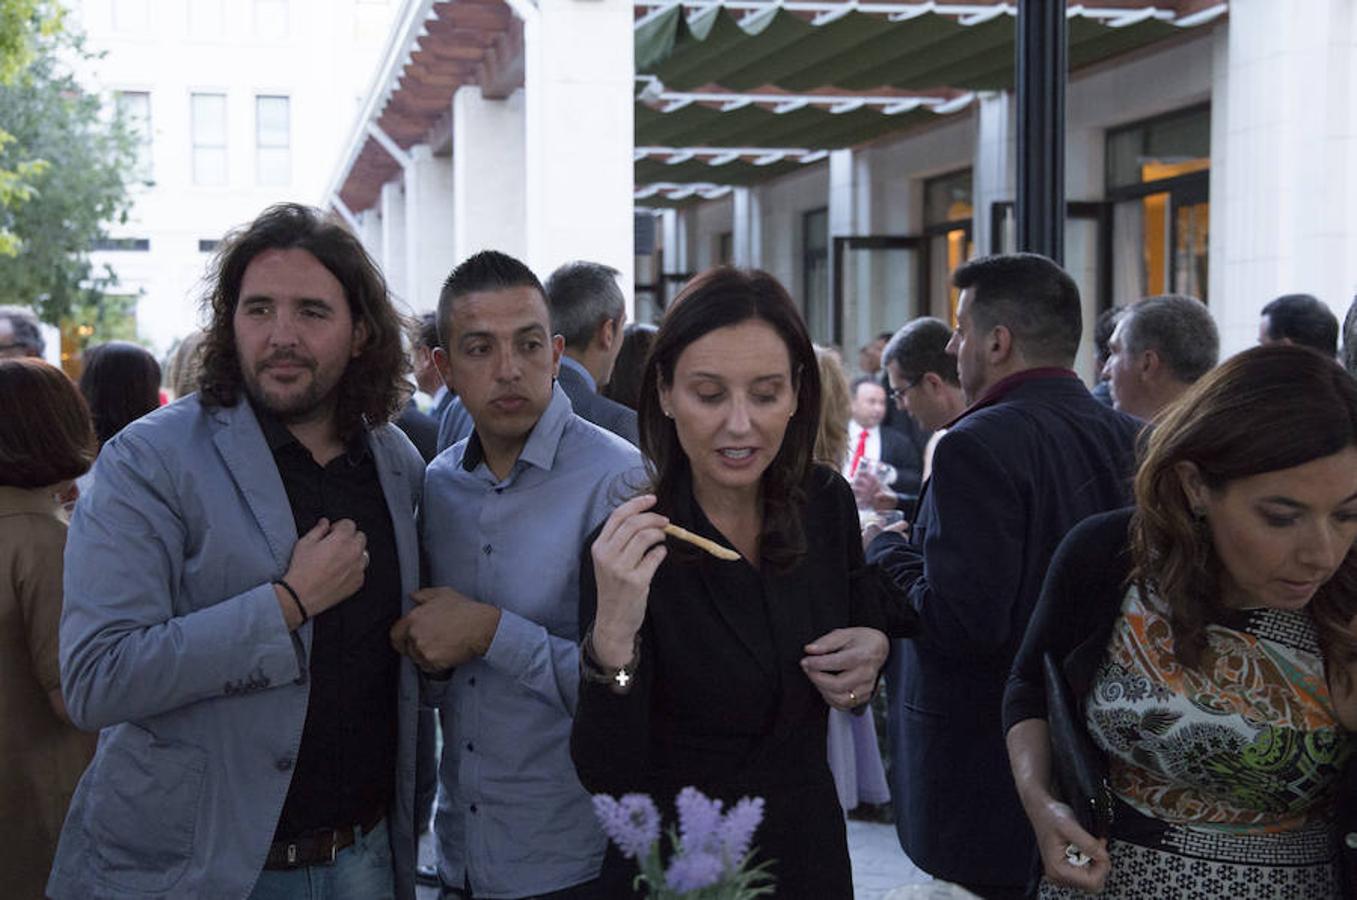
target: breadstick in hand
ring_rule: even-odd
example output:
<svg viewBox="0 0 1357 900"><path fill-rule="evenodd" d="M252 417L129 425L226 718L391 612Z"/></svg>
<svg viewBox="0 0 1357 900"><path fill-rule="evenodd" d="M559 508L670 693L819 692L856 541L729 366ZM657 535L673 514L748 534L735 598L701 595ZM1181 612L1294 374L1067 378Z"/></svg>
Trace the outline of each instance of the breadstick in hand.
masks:
<svg viewBox="0 0 1357 900"><path fill-rule="evenodd" d="M683 541L690 543L720 559L730 561L737 560L741 558L739 553L676 525L668 524L662 529L666 534Z"/></svg>

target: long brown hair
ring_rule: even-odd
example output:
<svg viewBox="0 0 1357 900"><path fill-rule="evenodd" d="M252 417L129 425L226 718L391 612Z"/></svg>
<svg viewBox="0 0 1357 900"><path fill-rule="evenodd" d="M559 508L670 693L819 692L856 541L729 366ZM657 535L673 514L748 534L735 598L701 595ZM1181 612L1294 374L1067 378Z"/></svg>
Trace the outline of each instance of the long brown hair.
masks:
<svg viewBox="0 0 1357 900"><path fill-rule="evenodd" d="M1195 516L1175 467L1185 461L1196 465L1208 490L1220 491L1232 481L1259 474L1286 469L1337 453L1357 443L1357 383L1333 360L1303 347L1276 345L1246 350L1206 375L1163 414L1149 438L1135 484L1136 509L1131 522L1132 582L1152 586L1169 608L1177 659L1186 666L1196 666L1206 645L1205 627L1224 613L1221 597L1222 566L1216 554L1209 528ZM1345 630L1357 609L1357 554L1351 550L1334 577L1317 591L1309 606L1326 660L1341 661L1357 658L1357 643ZM1340 668L1337 676L1346 684L1346 672Z"/></svg>
<svg viewBox="0 0 1357 900"><path fill-rule="evenodd" d="M702 272L687 284L672 303L655 337L642 383L638 409L641 449L645 455L659 512L671 512L680 486L688 476L689 462L679 442L676 429L660 408L659 386L672 386L677 359L689 345L712 331L756 319L770 324L787 346L798 406L789 422L781 446L762 478L763 526L760 543L763 560L777 572L791 568L805 552L805 539L799 512L805 498L803 485L810 472L820 413L820 382L814 351L802 318L783 286L768 272L721 267Z"/></svg>
<svg viewBox="0 0 1357 900"><path fill-rule="evenodd" d="M341 438L347 440L367 428L389 421L399 412L409 392L404 377L410 366L402 345L403 322L389 299L387 287L379 269L357 239L334 220L327 218L318 210L291 202L271 206L250 224L228 236L213 263L212 288L204 303L211 320L202 343L199 385L201 399L207 405L234 406L239 400L244 382L235 341L233 321L244 273L252 260L264 251L275 249L303 249L315 257L342 285L355 326L361 321L367 325L367 338L358 356L350 360L337 388L336 427Z"/></svg>

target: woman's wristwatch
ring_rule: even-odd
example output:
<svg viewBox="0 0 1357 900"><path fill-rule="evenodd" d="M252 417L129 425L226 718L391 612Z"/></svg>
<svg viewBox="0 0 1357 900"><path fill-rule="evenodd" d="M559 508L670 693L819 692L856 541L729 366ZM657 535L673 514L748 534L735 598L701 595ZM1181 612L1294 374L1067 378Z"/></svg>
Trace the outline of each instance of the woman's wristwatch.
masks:
<svg viewBox="0 0 1357 900"><path fill-rule="evenodd" d="M628 693L634 680L637 666L639 662L641 640L639 630L635 636L630 660L621 667L609 668L600 665L595 654L593 642L593 627L586 634L581 644L580 660L581 676L586 681L608 685L616 693L623 694Z"/></svg>

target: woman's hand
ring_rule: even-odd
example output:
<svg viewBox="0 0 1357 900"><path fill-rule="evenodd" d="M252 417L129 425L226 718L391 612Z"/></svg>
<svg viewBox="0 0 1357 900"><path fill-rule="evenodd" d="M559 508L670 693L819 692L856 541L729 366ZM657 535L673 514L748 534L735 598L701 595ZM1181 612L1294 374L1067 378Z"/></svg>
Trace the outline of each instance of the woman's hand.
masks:
<svg viewBox="0 0 1357 900"><path fill-rule="evenodd" d="M889 639L879 630L863 627L851 627L833 630L805 646L806 655L801 661L802 669L829 705L841 709L850 709L867 702L874 691L878 674L889 652Z"/></svg>
<svg viewBox="0 0 1357 900"><path fill-rule="evenodd" d="M631 662L635 637L644 619L650 584L656 570L667 554L663 529L668 522L666 517L648 511L657 499L648 494L636 497L619 506L608 518L591 549L597 587L597 607L592 640L596 663L605 668L619 668Z"/></svg>
<svg viewBox="0 0 1357 900"><path fill-rule="evenodd" d="M1100 893L1110 872L1110 862L1105 839L1096 839L1080 826L1069 806L1053 798L1048 798L1035 815L1031 815L1045 875L1054 883L1092 893ZM1090 861L1082 865L1076 865L1067 850L1072 846Z"/></svg>

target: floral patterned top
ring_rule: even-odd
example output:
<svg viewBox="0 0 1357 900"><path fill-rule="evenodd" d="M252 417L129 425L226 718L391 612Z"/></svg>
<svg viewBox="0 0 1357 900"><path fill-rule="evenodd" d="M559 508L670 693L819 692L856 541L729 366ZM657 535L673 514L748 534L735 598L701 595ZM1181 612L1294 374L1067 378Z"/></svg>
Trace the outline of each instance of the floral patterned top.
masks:
<svg viewBox="0 0 1357 900"><path fill-rule="evenodd" d="M1147 598L1133 585L1127 592L1104 659L1089 694L1085 714L1092 737L1108 754L1112 791L1141 813L1171 824L1207 825L1235 833L1291 832L1330 810L1335 784L1352 749L1348 735L1337 720L1326 682L1315 626L1309 612L1262 609L1230 611L1229 621L1207 626L1207 647L1197 669L1184 668L1174 657L1172 633L1166 609L1151 592Z"/></svg>

